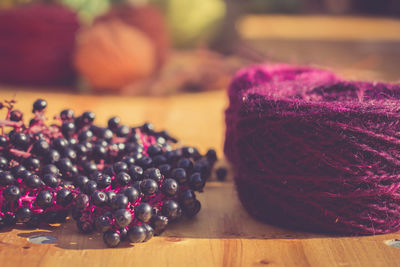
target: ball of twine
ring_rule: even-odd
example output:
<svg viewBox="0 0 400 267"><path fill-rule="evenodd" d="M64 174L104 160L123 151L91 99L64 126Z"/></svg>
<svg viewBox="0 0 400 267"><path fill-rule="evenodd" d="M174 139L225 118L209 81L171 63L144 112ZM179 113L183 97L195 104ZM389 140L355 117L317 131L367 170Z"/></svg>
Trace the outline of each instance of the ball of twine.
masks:
<svg viewBox="0 0 400 267"><path fill-rule="evenodd" d="M281 65L250 66L237 73L229 89L230 104L226 112L226 126L225 155L232 162L236 172L235 180L240 200L249 213L263 221L302 230L355 235L380 234L400 230L400 85L381 83L359 82L347 81L328 71L313 68Z"/></svg>

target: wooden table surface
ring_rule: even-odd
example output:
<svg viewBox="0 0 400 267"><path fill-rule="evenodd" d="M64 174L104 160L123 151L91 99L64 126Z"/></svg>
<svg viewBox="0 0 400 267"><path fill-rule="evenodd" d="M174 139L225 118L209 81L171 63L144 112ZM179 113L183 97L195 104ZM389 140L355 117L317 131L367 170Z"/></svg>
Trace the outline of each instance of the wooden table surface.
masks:
<svg viewBox="0 0 400 267"><path fill-rule="evenodd" d="M259 222L250 217L242 207L237 197L230 172L228 182L210 182L206 185L205 192L199 195L202 206L200 213L193 219L172 224L162 236L154 238L147 243L131 245L127 244L115 249L106 248L100 235L95 234L87 236L79 234L73 222L36 230L17 229L0 232L0 266L177 266L381 266L400 266L400 249L384 244L389 240L400 239L399 233L366 237L341 237L291 231ZM0 99L10 99L16 94L18 106L24 113L29 114L32 102L38 98L46 98L49 104L48 114L54 114L64 108L73 108L77 113L92 109L97 115L96 122L104 125L109 117L119 114L124 124L137 125L147 121L153 122L157 129L166 129L185 143L196 146L203 152L213 146L221 157L224 137L224 121L223 112L227 104L227 100L224 91L182 95L160 98L79 95L27 89L18 92L14 89L2 87L0 91ZM310 40L306 38L297 38L297 32L283 31L288 36L264 36L262 41L250 31L248 38L274 59L297 63L314 63L330 67L355 77L374 79L398 80L400 77L398 71L400 55L399 37L390 30L396 28L397 22L392 21L387 24L379 24L388 34L379 34L383 40L364 40L368 33L368 27L364 27L359 40L347 40L345 33L339 41L320 33L321 40ZM56 237L57 241L52 244L36 244L29 242L27 238L39 234L44 234ZM292 20L279 20L266 20L277 29L293 24ZM254 25L254 17L243 24ZM356 33L357 25L349 27ZM312 20L311 24L318 28ZM319 30L325 27L323 23ZM315 35L307 34L310 38Z"/></svg>
<svg viewBox="0 0 400 267"><path fill-rule="evenodd" d="M164 266L301 266L400 266L400 249L383 244L385 240L400 238L400 234L393 234L370 237L347 237L343 238L291 231L258 222L250 217L243 208L238 200L230 174L230 180L222 183L214 181L207 184L204 193L198 195L203 207L200 213L193 219L172 224L162 236L154 238L147 243L131 245L127 244L115 249L106 248L99 234L87 235L79 234L73 222L36 230L17 229L0 232L0 266ZM57 93L24 91L16 93L17 106L25 113L29 114L32 102L38 97L47 98L49 105L47 114L54 114L67 106L78 112L91 110L97 113L96 123L105 124L108 117L118 114L124 123L132 125L140 124L146 121L152 121L158 129L165 128L187 144L195 145L204 152L208 147L215 147L219 155L222 155L224 128L223 111L228 102L223 91L162 98L149 98L76 95ZM53 244L36 244L29 242L27 238L39 234L44 234L56 237L57 241ZM9 99L15 94L15 90L7 89L0 92L0 99Z"/></svg>

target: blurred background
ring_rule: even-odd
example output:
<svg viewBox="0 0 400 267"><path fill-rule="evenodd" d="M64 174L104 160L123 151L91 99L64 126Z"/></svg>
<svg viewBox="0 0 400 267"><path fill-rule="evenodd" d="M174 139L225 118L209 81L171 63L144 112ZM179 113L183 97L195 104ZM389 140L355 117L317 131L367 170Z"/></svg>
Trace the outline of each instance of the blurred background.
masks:
<svg viewBox="0 0 400 267"><path fill-rule="evenodd" d="M400 57L400 1L395 0L204 0L5 0L0 0L0 87L16 90L59 90L89 94L169 95L181 92L195 92L226 89L234 72L245 65L263 62L281 62L313 65L336 70L348 78L393 81L399 81L400 74L397 68Z"/></svg>

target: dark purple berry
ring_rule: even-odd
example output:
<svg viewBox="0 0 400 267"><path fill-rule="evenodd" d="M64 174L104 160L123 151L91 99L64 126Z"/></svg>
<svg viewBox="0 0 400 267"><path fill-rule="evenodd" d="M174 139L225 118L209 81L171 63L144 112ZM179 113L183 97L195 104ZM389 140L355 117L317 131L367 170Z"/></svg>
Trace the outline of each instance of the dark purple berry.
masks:
<svg viewBox="0 0 400 267"><path fill-rule="evenodd" d="M128 197L129 202L132 204L133 204L138 200L139 196L139 192L136 188L132 187L127 187L123 192L126 197Z"/></svg>
<svg viewBox="0 0 400 267"><path fill-rule="evenodd" d="M185 169L181 168L176 168L171 171L171 177L176 180L179 184L182 184L187 182L187 175Z"/></svg>
<svg viewBox="0 0 400 267"><path fill-rule="evenodd" d="M136 219L146 223L147 222L151 219L152 213L152 207L147 203L140 203L139 205L135 207L135 212L134 214Z"/></svg>
<svg viewBox="0 0 400 267"><path fill-rule="evenodd" d="M202 178L200 173L196 172L192 174L189 179L189 185L192 190L198 191L202 190L205 184L205 182Z"/></svg>
<svg viewBox="0 0 400 267"><path fill-rule="evenodd" d="M216 174L217 178L219 181L223 181L226 180L227 173L227 169L224 167L220 167L216 169Z"/></svg>
<svg viewBox="0 0 400 267"><path fill-rule="evenodd" d="M161 212L164 216L168 217L168 219L172 221L178 218L180 214L180 208L178 204L178 203L173 200L168 200L162 205Z"/></svg>
<svg viewBox="0 0 400 267"><path fill-rule="evenodd" d="M61 188L57 193L56 198L56 202L57 204L62 206L65 207L70 204L73 200L74 197L72 193L69 189L65 188Z"/></svg>
<svg viewBox="0 0 400 267"><path fill-rule="evenodd" d="M106 205L108 201L108 198L107 194L101 191L96 191L91 195L91 199L94 205L101 207Z"/></svg>
<svg viewBox="0 0 400 267"><path fill-rule="evenodd" d="M2 194L6 201L13 203L19 199L20 195L21 195L20 190L17 186L11 185L9 185L4 189Z"/></svg>
<svg viewBox="0 0 400 267"><path fill-rule="evenodd" d="M106 231L103 235L103 239L105 243L107 246L112 248L116 247L120 244L121 240L119 233L115 232L117 231L110 230L108 231Z"/></svg>
<svg viewBox="0 0 400 267"><path fill-rule="evenodd" d="M33 104L33 108L32 112L34 113L35 112L40 112L44 110L47 106L47 102L45 100L41 99L37 99Z"/></svg>
<svg viewBox="0 0 400 267"><path fill-rule="evenodd" d="M165 179L162 184L161 189L164 194L168 196L172 196L176 195L177 192L179 187L177 181L171 178L167 178L169 179Z"/></svg>
<svg viewBox="0 0 400 267"><path fill-rule="evenodd" d="M15 215L18 222L25 223L26 223L32 218L33 214L33 212L28 208L30 207L22 207L18 209Z"/></svg>
<svg viewBox="0 0 400 267"><path fill-rule="evenodd" d="M74 117L74 111L70 109L65 109L60 112L60 116L61 120L65 121L68 120L72 120Z"/></svg>
<svg viewBox="0 0 400 267"><path fill-rule="evenodd" d="M143 178L148 179L152 179L158 182L162 179L162 175L159 169L157 168L149 168L145 170L143 174Z"/></svg>
<svg viewBox="0 0 400 267"><path fill-rule="evenodd" d="M36 198L36 205L44 209L49 207L53 205L53 198L52 194L48 191L46 190L40 191Z"/></svg>
<svg viewBox="0 0 400 267"><path fill-rule="evenodd" d="M146 238L147 231L146 230L142 225L135 225L131 227L130 228L128 232L128 237L131 243L139 243L143 242Z"/></svg>
<svg viewBox="0 0 400 267"><path fill-rule="evenodd" d="M115 221L115 222L117 226L122 228L127 226L131 223L132 219L132 215L131 214L128 210L124 209L120 209L116 211L114 215Z"/></svg>
<svg viewBox="0 0 400 267"><path fill-rule="evenodd" d="M147 195L151 195L155 194L158 190L158 185L156 181L152 179L145 179L141 182L140 186L140 190L143 194Z"/></svg>

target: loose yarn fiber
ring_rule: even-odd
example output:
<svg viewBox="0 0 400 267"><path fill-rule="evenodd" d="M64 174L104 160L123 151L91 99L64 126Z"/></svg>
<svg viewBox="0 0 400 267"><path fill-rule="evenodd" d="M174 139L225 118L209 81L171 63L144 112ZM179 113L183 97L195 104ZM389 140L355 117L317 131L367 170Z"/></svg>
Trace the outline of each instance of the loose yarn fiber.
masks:
<svg viewBox="0 0 400 267"><path fill-rule="evenodd" d="M225 153L235 168L235 180L240 200L249 213L264 221L282 226L311 231L355 235L379 234L397 231L400 227L400 85L383 83L355 82L345 80L328 71L313 68L284 65L265 65L250 67L239 71L234 78L228 91L230 104L226 112L226 128Z"/></svg>

